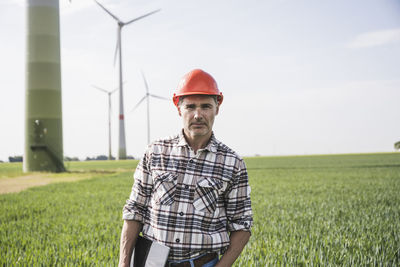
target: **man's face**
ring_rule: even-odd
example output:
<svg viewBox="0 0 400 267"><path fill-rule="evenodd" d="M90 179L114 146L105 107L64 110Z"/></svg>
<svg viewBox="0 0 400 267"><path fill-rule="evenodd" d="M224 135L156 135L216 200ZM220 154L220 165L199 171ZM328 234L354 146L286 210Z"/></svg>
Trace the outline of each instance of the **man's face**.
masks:
<svg viewBox="0 0 400 267"><path fill-rule="evenodd" d="M212 129L215 117L218 114L219 108L214 99L215 98L205 95L191 95L184 98L178 108L179 115L182 117L183 121L184 130L186 135L191 138L203 136L211 136Z"/></svg>

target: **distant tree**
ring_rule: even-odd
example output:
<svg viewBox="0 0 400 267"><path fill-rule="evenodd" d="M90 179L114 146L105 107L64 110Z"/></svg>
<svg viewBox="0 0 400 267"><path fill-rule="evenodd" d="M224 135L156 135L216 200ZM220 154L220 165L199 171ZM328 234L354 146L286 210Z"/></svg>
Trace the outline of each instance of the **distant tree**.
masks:
<svg viewBox="0 0 400 267"><path fill-rule="evenodd" d="M394 144L394 148L397 150L400 150L400 141L399 141Z"/></svg>
<svg viewBox="0 0 400 267"><path fill-rule="evenodd" d="M79 158L77 157L70 157L66 156L65 158L64 156L64 161L79 161Z"/></svg>
<svg viewBox="0 0 400 267"><path fill-rule="evenodd" d="M107 160L108 158L108 157L104 155L100 155L96 157L96 160Z"/></svg>
<svg viewBox="0 0 400 267"><path fill-rule="evenodd" d="M90 157L86 157L85 161L101 160L108 160L108 157L104 155L98 155L100 156ZM135 159L131 156L127 156L127 159ZM115 156L114 158L112 155L111 160L115 160Z"/></svg>
<svg viewBox="0 0 400 267"><path fill-rule="evenodd" d="M23 161L23 157L21 156L17 156L11 157L11 156L7 159L9 159L9 162L21 162Z"/></svg>

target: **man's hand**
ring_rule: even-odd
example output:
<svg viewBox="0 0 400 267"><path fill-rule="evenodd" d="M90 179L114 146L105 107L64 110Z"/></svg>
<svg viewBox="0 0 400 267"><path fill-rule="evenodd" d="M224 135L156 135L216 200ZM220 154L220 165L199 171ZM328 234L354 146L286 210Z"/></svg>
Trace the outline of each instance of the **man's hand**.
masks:
<svg viewBox="0 0 400 267"><path fill-rule="evenodd" d="M124 223L122 230L121 236L120 247L120 252L119 267L129 267L132 254L133 248L136 243L137 238L142 228L142 224L140 222L136 221L131 221L125 220Z"/></svg>
<svg viewBox="0 0 400 267"><path fill-rule="evenodd" d="M215 267L228 267L232 266L236 259L238 258L244 247L247 243L250 237L250 232L242 231L235 231L230 234L230 244L227 250L222 257Z"/></svg>

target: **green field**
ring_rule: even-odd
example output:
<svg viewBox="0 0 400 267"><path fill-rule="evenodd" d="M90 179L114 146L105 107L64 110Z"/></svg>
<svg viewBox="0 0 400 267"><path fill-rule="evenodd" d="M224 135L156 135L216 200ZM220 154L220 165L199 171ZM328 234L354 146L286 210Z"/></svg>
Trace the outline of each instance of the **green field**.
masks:
<svg viewBox="0 0 400 267"><path fill-rule="evenodd" d="M246 158L252 189L252 201L255 223L250 241L234 266L400 266L400 153L376 154ZM121 211L132 185L132 172L138 161L108 162L71 162L67 166L71 173L58 175L71 175L84 172L91 173L95 178L78 182L54 184L29 189L20 193L0 195L0 266L117 266L119 250L119 237L122 224ZM0 167L0 176L17 176L21 165L2 163Z"/></svg>

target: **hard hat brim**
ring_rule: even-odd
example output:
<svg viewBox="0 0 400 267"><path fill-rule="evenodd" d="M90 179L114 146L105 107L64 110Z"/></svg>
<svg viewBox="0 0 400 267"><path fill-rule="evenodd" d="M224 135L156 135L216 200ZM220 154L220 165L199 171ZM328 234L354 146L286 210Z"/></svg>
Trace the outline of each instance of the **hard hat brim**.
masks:
<svg viewBox="0 0 400 267"><path fill-rule="evenodd" d="M218 97L218 104L221 105L223 100L223 96L221 91L219 94L212 94L204 92L186 92L184 93L174 94L173 99L173 104L174 102L175 106L178 106L179 100L179 99L181 96L198 95L219 96Z"/></svg>

